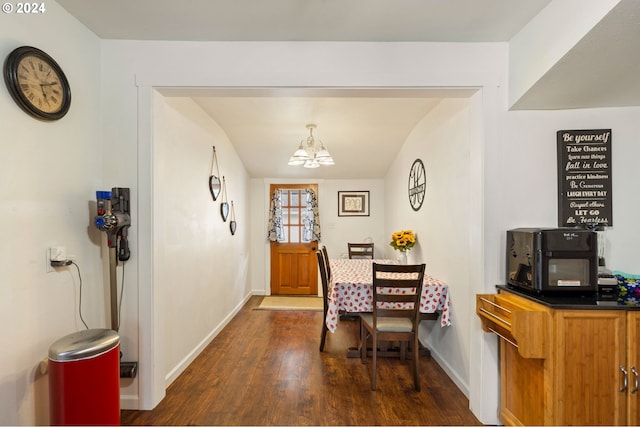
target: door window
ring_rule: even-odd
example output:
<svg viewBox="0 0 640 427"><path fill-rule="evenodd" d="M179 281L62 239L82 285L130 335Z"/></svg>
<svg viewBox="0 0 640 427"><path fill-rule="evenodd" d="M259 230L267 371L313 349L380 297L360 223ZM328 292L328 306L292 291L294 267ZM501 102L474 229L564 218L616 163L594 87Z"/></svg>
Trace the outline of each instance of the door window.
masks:
<svg viewBox="0 0 640 427"><path fill-rule="evenodd" d="M268 233L268 239L273 242L284 243L307 243L315 241L320 241L321 237L316 185L289 185L277 187L272 184L271 193L271 200Z"/></svg>
<svg viewBox="0 0 640 427"><path fill-rule="evenodd" d="M310 242L309 233L305 233L304 220L307 214L306 189L278 189L279 193L282 211L282 222L283 232L278 241L282 243L305 243Z"/></svg>

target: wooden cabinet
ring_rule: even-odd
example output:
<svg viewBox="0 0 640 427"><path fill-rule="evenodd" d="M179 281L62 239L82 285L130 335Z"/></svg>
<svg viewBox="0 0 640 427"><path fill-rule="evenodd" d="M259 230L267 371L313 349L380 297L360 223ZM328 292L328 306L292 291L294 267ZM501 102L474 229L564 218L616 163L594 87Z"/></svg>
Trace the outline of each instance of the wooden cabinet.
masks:
<svg viewBox="0 0 640 427"><path fill-rule="evenodd" d="M640 365L639 339L640 335L640 311L596 308L582 309L567 309L541 304L502 289L498 295L478 295L476 309L485 331L500 335L500 372L501 378L500 419L508 425L640 425L640 407L638 386Z"/></svg>
<svg viewBox="0 0 640 427"><path fill-rule="evenodd" d="M557 347L554 363L558 366L555 387L559 401L554 415L557 424L568 425L626 425L626 408L625 395L619 391L623 381L620 365L626 365L626 334L625 325L626 315L625 311L607 310L557 310L555 318L556 339Z"/></svg>
<svg viewBox="0 0 640 427"><path fill-rule="evenodd" d="M640 426L640 380L639 376L640 368L640 311L628 312L627 319L627 366L630 371L629 388L627 391L627 425Z"/></svg>
<svg viewBox="0 0 640 427"><path fill-rule="evenodd" d="M500 337L500 419L507 425L544 425L547 418L545 412L549 406L550 388L549 378L553 378L552 365L549 361L552 355L551 338L552 309L510 293L502 293L495 295L477 295L476 311L482 321L483 330L494 333Z"/></svg>

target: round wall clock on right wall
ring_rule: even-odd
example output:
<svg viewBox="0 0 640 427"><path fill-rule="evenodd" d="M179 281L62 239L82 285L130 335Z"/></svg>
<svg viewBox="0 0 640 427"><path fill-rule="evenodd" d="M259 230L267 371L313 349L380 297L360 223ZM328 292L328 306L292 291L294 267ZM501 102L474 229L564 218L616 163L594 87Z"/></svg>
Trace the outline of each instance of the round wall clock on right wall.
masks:
<svg viewBox="0 0 640 427"><path fill-rule="evenodd" d="M418 211L421 207L424 200L426 189L426 174L424 165L421 159L416 159L412 164L409 175L408 188L409 203L414 211Z"/></svg>

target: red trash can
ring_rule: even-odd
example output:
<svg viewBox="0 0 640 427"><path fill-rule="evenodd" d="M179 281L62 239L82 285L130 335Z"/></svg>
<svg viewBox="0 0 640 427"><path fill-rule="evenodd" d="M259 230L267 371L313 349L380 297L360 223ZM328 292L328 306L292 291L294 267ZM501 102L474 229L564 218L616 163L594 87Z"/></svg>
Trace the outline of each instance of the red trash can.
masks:
<svg viewBox="0 0 640 427"><path fill-rule="evenodd" d="M120 373L119 336L115 331L108 329L90 329L68 335L53 343L49 350L49 375L50 425L120 425Z"/></svg>

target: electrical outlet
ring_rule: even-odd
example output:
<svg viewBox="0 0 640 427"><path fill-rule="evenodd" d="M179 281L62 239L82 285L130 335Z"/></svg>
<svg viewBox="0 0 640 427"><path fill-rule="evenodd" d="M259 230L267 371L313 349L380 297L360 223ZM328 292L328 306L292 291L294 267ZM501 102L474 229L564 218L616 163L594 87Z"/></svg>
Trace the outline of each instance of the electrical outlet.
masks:
<svg viewBox="0 0 640 427"><path fill-rule="evenodd" d="M57 246L55 247L51 247L47 249L46 254L46 273L55 271L55 268L51 265L51 261L64 261L67 259L66 252L66 248L61 246Z"/></svg>
<svg viewBox="0 0 640 427"><path fill-rule="evenodd" d="M63 261L67 259L66 252L66 248L64 247L59 246L57 247L53 247L49 248L50 250L50 259L53 261Z"/></svg>

